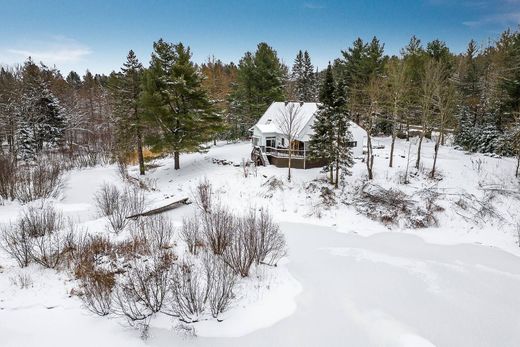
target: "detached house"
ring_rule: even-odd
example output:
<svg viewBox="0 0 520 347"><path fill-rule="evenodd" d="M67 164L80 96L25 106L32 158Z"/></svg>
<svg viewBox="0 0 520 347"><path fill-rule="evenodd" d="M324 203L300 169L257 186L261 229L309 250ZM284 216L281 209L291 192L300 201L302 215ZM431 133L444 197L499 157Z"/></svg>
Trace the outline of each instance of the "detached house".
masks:
<svg viewBox="0 0 520 347"><path fill-rule="evenodd" d="M255 161L257 159L265 165L271 164L280 167L288 167L288 150L290 145L292 149L291 167L295 168L300 168L305 169L323 166L325 163L321 160L310 160L308 156L309 143L314 132L312 127L314 123L316 114L318 110L318 103L280 102L274 102L269 107L257 123L251 128L253 151L252 156ZM363 147L367 138L367 132L354 122L350 122L349 130L352 132L352 139L351 146L355 157L363 155ZM298 131L295 135L291 144L289 144L287 138L282 130L287 118L287 113L289 109L296 110L295 114Z"/></svg>

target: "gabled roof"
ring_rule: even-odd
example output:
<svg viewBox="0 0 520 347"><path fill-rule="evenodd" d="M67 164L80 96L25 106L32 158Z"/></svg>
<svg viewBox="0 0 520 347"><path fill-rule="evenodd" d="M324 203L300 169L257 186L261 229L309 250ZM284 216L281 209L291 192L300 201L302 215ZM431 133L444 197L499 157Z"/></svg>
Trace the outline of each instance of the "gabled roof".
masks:
<svg viewBox="0 0 520 347"><path fill-rule="evenodd" d="M295 107L299 119L298 122L301 130L297 137L303 137L308 130L308 123L313 120L314 115L318 109L318 104L309 102L305 103L295 102L274 102L269 107L256 124L255 126L263 133L283 133L279 128L279 124L283 123L283 115L291 106Z"/></svg>
<svg viewBox="0 0 520 347"><path fill-rule="evenodd" d="M282 134L282 132L279 128L279 124L283 122L283 115L292 104L298 111L300 133L295 138L301 141L309 141L314 133L312 126L318 109L319 103L281 102L273 102L256 124L249 130L252 131L256 128L263 134ZM349 129L352 134L354 139L360 139L357 141L362 141L363 138L367 136L366 131L354 122L350 121Z"/></svg>

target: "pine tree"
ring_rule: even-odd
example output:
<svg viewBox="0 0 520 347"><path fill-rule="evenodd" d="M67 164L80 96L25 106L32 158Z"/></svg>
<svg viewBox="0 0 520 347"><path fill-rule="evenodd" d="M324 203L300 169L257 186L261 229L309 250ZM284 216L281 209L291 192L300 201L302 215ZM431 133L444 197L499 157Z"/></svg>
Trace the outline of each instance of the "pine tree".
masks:
<svg viewBox="0 0 520 347"><path fill-rule="evenodd" d="M191 51L181 43L175 44L168 43L161 39L155 42L150 67L146 72L144 77L142 102L145 109L146 117L157 125L160 131L150 134L148 141L157 149L167 149L173 151L175 170L180 168L180 153L202 151L206 148L202 144L213 138L216 132L221 131L221 119L213 110L205 90L202 87L202 78L191 59Z"/></svg>
<svg viewBox="0 0 520 347"><path fill-rule="evenodd" d="M139 169L141 175L145 175L145 168L143 150L143 143L144 123L140 102L141 83L143 71L143 66L138 60L134 52L130 50L127 56L127 60L121 69L121 73L116 76L112 90L115 101L114 113L116 120L116 129L117 145L120 151L127 152L137 150Z"/></svg>
<svg viewBox="0 0 520 347"><path fill-rule="evenodd" d="M287 77L287 67L281 63L275 50L265 43L259 43L255 53L247 52L238 64L237 81L233 89L231 100L236 113L240 116L240 128L242 135L247 134L247 130L258 121L261 116L272 102L284 100L284 87Z"/></svg>
<svg viewBox="0 0 520 347"><path fill-rule="evenodd" d="M18 156L23 160L29 161L35 159L37 155L45 149L50 149L55 148L60 144L64 134L65 128L65 113L58 100L50 90L48 84L42 77L42 70L29 59L24 65L22 72L22 92L20 103L17 108L18 127L16 136L18 148Z"/></svg>
<svg viewBox="0 0 520 347"><path fill-rule="evenodd" d="M332 132L333 124L333 112L335 96L335 84L331 65L329 62L325 75L324 80L321 86L319 98L320 102L314 123L313 124L313 134L309 143L309 153L311 158L323 160L326 164L323 168L325 172L330 172L330 183L333 184L333 172L332 165L334 160L333 147L334 136Z"/></svg>
<svg viewBox="0 0 520 347"><path fill-rule="evenodd" d="M350 144L352 140L352 136L349 130L349 116L345 94L345 86L342 81L336 85L335 83L331 65L329 64L325 74L325 78L320 91L320 103L313 127L314 133L311 138L309 150L312 158L320 159L324 160L327 164L324 168L324 172L329 172L329 180L337 189L340 179L349 174L353 163L353 159Z"/></svg>
<svg viewBox="0 0 520 347"><path fill-rule="evenodd" d="M350 119L348 111L346 95L346 88L343 81L341 81L337 84L334 96L334 110L333 115L332 130L334 133L334 152L335 180L334 182L335 188L338 188L339 181L347 175L351 174L350 168L353 166L353 156L350 145L352 141L352 135L349 129L349 125Z"/></svg>
<svg viewBox="0 0 520 347"><path fill-rule="evenodd" d="M295 93L298 101L307 102L312 102L316 100L316 85L314 68L311 62L310 56L307 51L303 52L300 50L297 55L294 62L292 70L292 78L295 85Z"/></svg>

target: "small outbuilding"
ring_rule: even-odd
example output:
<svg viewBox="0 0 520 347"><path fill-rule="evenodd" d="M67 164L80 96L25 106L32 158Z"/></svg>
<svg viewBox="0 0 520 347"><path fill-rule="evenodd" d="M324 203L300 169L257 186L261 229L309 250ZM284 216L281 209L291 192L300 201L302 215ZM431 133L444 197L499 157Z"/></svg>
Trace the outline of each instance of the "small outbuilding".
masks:
<svg viewBox="0 0 520 347"><path fill-rule="evenodd" d="M252 156L254 160L258 160L265 165L271 164L280 167L288 167L288 159L289 145L292 149L291 158L291 166L294 168L300 168L304 169L318 167L325 165L324 160L309 160L308 155L309 143L314 132L313 127L319 104L315 103L291 102L273 102L259 120L250 130L252 137L253 152ZM363 147L366 143L367 139L367 134L365 130L355 123L350 121L349 129L352 135L352 141L350 144L355 157L363 156ZM294 112L299 131L295 135L291 144L288 143L287 137L282 130L287 120L287 112Z"/></svg>

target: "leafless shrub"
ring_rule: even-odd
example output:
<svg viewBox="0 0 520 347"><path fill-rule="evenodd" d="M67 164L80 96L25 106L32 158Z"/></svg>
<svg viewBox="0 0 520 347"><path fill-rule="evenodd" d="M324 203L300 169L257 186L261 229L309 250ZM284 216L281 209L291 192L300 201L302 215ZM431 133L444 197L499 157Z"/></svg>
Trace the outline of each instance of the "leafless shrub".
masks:
<svg viewBox="0 0 520 347"><path fill-rule="evenodd" d="M45 206L41 209L31 206L23 212L20 218L13 224L4 229L2 236L1 243L6 252L14 258L22 268L26 266L33 260L43 266L51 268L56 268L62 261L63 255L67 248L69 236L63 231L64 225L64 219L61 213L57 212L52 206Z"/></svg>
<svg viewBox="0 0 520 347"><path fill-rule="evenodd" d="M220 256L215 255L210 252L204 252L202 259L206 277L207 295L207 304L213 317L219 320L219 315L225 312L235 297L234 291L237 281L237 277L234 271L222 260Z"/></svg>
<svg viewBox="0 0 520 347"><path fill-rule="evenodd" d="M180 322L174 326L174 331L179 335L184 338L193 338L197 336L196 331L194 326L183 322Z"/></svg>
<svg viewBox="0 0 520 347"><path fill-rule="evenodd" d="M57 197L63 186L63 169L61 163L54 158L41 158L33 165L27 165L18 169L16 177L16 196L23 204L37 199L44 198Z"/></svg>
<svg viewBox="0 0 520 347"><path fill-rule="evenodd" d="M146 262L140 261L133 262L130 269L121 275L120 282L116 284L113 296L113 307L114 313L125 317L131 322L145 320L161 310L168 294L168 289L170 277L171 256L167 251Z"/></svg>
<svg viewBox="0 0 520 347"><path fill-rule="evenodd" d="M120 178L123 182L125 182L129 180L128 167L127 162L123 159L125 158L118 158L117 163L117 172Z"/></svg>
<svg viewBox="0 0 520 347"><path fill-rule="evenodd" d="M43 236L54 232L55 231L63 229L64 225L65 225L63 215L51 206L47 205L42 208L38 208L34 206L29 207L23 212L21 217L17 223L19 227L25 229L31 237Z"/></svg>
<svg viewBox="0 0 520 347"><path fill-rule="evenodd" d="M232 235L231 241L225 250L222 256L225 263L233 269L236 273L242 277L247 277L249 274L249 270L258 258L257 253L257 249L258 243L255 219L250 216L238 219L238 220L235 224L235 231Z"/></svg>
<svg viewBox="0 0 520 347"><path fill-rule="evenodd" d="M242 158L241 166L243 171L244 178L246 178L248 177L250 172L250 168L249 161L244 158Z"/></svg>
<svg viewBox="0 0 520 347"><path fill-rule="evenodd" d="M180 234L182 239L186 244L189 252L194 255L197 255L199 248L203 246L203 242L202 237L203 237L201 227L198 216L194 216L190 218L184 218L183 223Z"/></svg>
<svg viewBox="0 0 520 347"><path fill-rule="evenodd" d="M286 255L286 244L284 236L280 231L279 226L273 222L272 217L267 210L262 209L259 214L254 213L255 225L256 225L255 229L258 234L256 238L257 240L257 248L256 246L257 254L256 259L257 263L264 263L270 265L276 265L279 259Z"/></svg>
<svg viewBox="0 0 520 347"><path fill-rule="evenodd" d="M171 307L171 311L174 315L178 316L181 321L187 323L192 323L198 321L205 310L205 306L207 297L207 283L200 268L195 265L191 262L187 260L183 260L180 264L174 264L171 278L170 289L172 294Z"/></svg>
<svg viewBox="0 0 520 347"><path fill-rule="evenodd" d="M83 282L87 283L93 280L97 284L109 285L110 290L114 282L114 275L116 271L112 269L115 258L115 251L116 245L112 243L108 237L99 235L83 235L82 237L78 237L74 245L74 249L71 253L71 269L75 277Z"/></svg>
<svg viewBox="0 0 520 347"><path fill-rule="evenodd" d="M484 165L486 164L486 160L481 159L483 158L478 158L476 159L470 158L471 162L473 170L474 170L478 173L481 173L483 166Z"/></svg>
<svg viewBox="0 0 520 347"><path fill-rule="evenodd" d="M101 316L106 316L111 312L112 298L112 292L115 282L115 277L114 273L109 271L96 269L97 270L90 271L81 277L81 286L82 294L80 297L85 307L90 311Z"/></svg>
<svg viewBox="0 0 520 347"><path fill-rule="evenodd" d="M101 216L109 216L115 212L119 207L120 200L121 194L120 190L114 185L107 184L103 184L94 197L98 211Z"/></svg>
<svg viewBox="0 0 520 347"><path fill-rule="evenodd" d="M32 259L31 253L32 249L32 238L29 234L27 230L19 228L17 225L10 225L3 228L0 241L1 246L5 251L8 254L17 262L20 267L24 267L28 266Z"/></svg>
<svg viewBox="0 0 520 347"><path fill-rule="evenodd" d="M68 248L68 241L69 236L62 231L54 231L54 232L45 234L45 235L34 238L33 242L32 257L36 263L48 268L57 268L62 262L64 258L64 255Z"/></svg>
<svg viewBox="0 0 520 347"><path fill-rule="evenodd" d="M277 190L283 190L284 183L283 182L283 181L274 176L273 176L267 180L263 185L265 187L267 187L268 191L269 192L273 192Z"/></svg>
<svg viewBox="0 0 520 347"><path fill-rule="evenodd" d="M145 198L143 193L138 187L126 187L122 190L111 184L104 184L95 196L96 205L101 216L105 216L108 218L109 224L113 232L118 233L124 229L128 223L127 217L144 212L145 205Z"/></svg>
<svg viewBox="0 0 520 347"><path fill-rule="evenodd" d="M163 250L171 248L174 228L171 222L167 217L159 215L154 215L152 216L140 218L135 225L133 232L134 239L141 239L145 244L149 246L149 253L156 254Z"/></svg>
<svg viewBox="0 0 520 347"><path fill-rule="evenodd" d="M194 195L193 200L194 198L195 203L199 210L206 214L211 212L213 204L213 196L214 194L212 185L207 178L203 179L197 186L195 191L193 195Z"/></svg>
<svg viewBox="0 0 520 347"><path fill-rule="evenodd" d="M26 289L33 286L33 281L30 275L28 274L22 273L24 274L17 274L16 276L10 277L10 281L12 285L19 287L21 289Z"/></svg>
<svg viewBox="0 0 520 347"><path fill-rule="evenodd" d="M227 247L231 243L233 232L236 226L234 216L225 208L220 206L212 209L211 213L206 213L202 215L203 223L203 232L205 245L211 248L214 254L222 255Z"/></svg>
<svg viewBox="0 0 520 347"><path fill-rule="evenodd" d="M14 157L4 155L0 153L0 199L8 200L12 200L16 199L16 186L17 168L16 161Z"/></svg>

